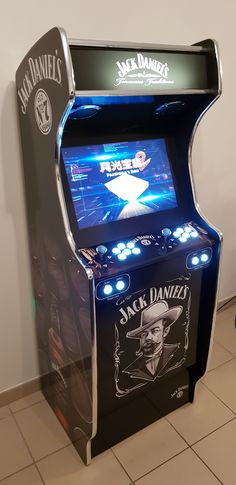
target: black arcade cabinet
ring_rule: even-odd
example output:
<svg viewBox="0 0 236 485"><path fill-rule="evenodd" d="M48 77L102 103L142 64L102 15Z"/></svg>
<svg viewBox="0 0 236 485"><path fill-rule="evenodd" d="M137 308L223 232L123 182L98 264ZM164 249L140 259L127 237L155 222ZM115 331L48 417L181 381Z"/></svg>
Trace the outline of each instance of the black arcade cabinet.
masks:
<svg viewBox="0 0 236 485"><path fill-rule="evenodd" d="M221 91L218 51L214 41L207 40L190 47L73 41L68 41L63 29L54 28L41 38L27 54L16 73L17 93L22 143L38 347L42 387L46 397L86 464L99 453L185 403L193 401L195 386L206 370L216 304L221 236L201 215L195 199L190 169L191 151L194 133L201 117L219 96Z"/></svg>

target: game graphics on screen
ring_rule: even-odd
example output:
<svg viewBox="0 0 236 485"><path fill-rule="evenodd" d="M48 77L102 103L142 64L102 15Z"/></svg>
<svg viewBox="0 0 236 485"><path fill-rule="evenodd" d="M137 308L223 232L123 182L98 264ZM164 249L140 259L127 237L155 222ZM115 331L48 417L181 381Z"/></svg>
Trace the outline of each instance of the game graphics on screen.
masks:
<svg viewBox="0 0 236 485"><path fill-rule="evenodd" d="M63 157L77 221L80 228L84 228L164 210L171 209L177 207L176 195L164 139L154 139L156 140L128 141L99 145L72 147L62 149Z"/></svg>

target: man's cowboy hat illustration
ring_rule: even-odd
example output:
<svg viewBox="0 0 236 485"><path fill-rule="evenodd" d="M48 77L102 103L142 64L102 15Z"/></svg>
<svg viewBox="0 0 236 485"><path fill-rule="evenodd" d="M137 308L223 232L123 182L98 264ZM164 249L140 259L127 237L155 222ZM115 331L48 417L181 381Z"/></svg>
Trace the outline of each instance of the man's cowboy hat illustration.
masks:
<svg viewBox="0 0 236 485"><path fill-rule="evenodd" d="M166 301L159 301L154 303L144 310L142 312L140 326L133 330L128 332L126 336L129 338L140 339L141 337L141 333L147 331L155 324L162 319L164 328L166 328L173 324L179 317L183 310L182 306L177 306L169 308Z"/></svg>

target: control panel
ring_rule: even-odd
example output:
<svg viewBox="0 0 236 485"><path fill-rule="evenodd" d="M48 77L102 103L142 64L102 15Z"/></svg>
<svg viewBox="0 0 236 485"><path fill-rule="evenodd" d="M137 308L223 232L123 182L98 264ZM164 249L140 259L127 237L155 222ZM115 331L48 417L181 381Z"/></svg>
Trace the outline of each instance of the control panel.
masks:
<svg viewBox="0 0 236 485"><path fill-rule="evenodd" d="M143 263L147 263L179 251L184 248L187 252L186 265L188 269L197 268L210 263L211 257L211 240L206 231L193 222L189 222L179 226L169 227L165 227L156 233L138 235L126 240L117 241L106 245L98 245L97 247L87 248L80 250L80 254L85 258L88 264L93 267L97 276L109 275Z"/></svg>

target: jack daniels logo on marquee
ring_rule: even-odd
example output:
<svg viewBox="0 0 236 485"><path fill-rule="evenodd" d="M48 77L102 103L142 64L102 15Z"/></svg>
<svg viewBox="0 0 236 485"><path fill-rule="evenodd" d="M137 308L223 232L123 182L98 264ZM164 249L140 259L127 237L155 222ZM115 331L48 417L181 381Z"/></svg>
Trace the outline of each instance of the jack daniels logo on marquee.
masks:
<svg viewBox="0 0 236 485"><path fill-rule="evenodd" d="M159 380L184 364L188 356L189 346L191 295L190 287L186 283L174 284L170 282L158 287L151 287L135 294L117 300L118 314L115 325L115 345L114 356L116 397L122 397L141 387Z"/></svg>
<svg viewBox="0 0 236 485"><path fill-rule="evenodd" d="M119 86L122 84L129 84L142 85L146 87L157 84L174 84L174 80L168 79L169 71L170 70L167 63L163 63L149 56L145 56L141 53L137 53L135 57L128 58L124 61L117 61L116 64L118 68L118 76L115 81L114 86Z"/></svg>

